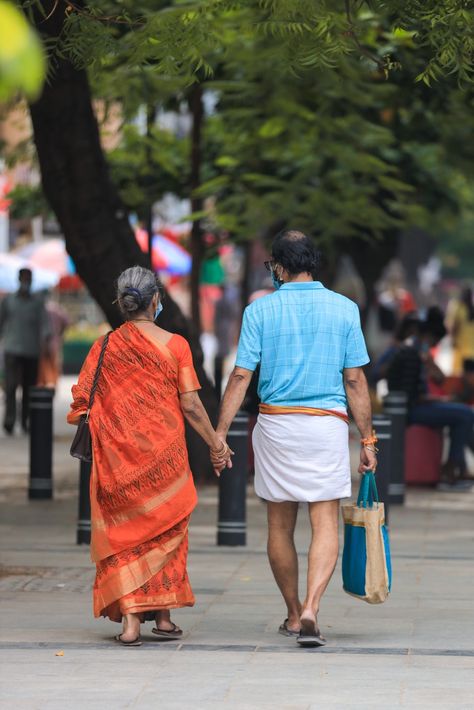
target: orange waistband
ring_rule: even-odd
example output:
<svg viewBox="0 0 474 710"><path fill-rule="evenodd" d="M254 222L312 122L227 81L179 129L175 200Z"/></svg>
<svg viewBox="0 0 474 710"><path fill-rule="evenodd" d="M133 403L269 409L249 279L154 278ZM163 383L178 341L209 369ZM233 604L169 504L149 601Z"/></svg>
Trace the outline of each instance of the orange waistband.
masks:
<svg viewBox="0 0 474 710"><path fill-rule="evenodd" d="M305 414L313 416L334 416L345 421L348 425L349 421L349 418L347 414L334 410L296 406L282 406L265 404L261 403L259 406L259 410L261 414L279 415L282 414L295 414L293 413Z"/></svg>

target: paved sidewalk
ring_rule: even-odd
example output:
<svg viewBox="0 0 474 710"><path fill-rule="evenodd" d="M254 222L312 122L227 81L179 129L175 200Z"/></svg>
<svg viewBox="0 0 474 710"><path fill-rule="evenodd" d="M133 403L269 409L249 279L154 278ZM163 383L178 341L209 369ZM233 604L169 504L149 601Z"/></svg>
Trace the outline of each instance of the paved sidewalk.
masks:
<svg viewBox="0 0 474 710"><path fill-rule="evenodd" d="M393 593L385 604L372 607L343 593L339 565L323 602L319 621L329 644L323 649L304 650L275 632L286 614L266 559L265 507L248 491L248 544L246 548L216 548L217 488L210 486L200 489L200 502L192 520L189 570L197 600L195 608L176 611L175 620L187 631L181 643L160 643L151 633L151 623L145 626L143 647L126 649L110 640L120 627L105 620L91 618L91 589L93 570L86 547L75 545L77 509L77 463L67 456L71 435L63 420L69 382L65 382L56 403L55 478L55 501L26 501L27 439L0 439L0 596L2 603L0 651L0 708L7 710L114 710L124 708L172 710L191 707L197 710L294 710L330 708L407 708L471 710L474 705L474 492L457 494L420 490L409 491L406 507L391 510L391 536L394 571ZM302 505L297 533L297 544L304 574L308 532L306 508Z"/></svg>
<svg viewBox="0 0 474 710"><path fill-rule="evenodd" d="M474 627L472 593L474 578L473 516L474 494L410 493L406 509L392 509L392 543L394 559L394 592L385 604L373 607L350 597L342 592L339 565L325 598L320 617L322 628L330 643L322 650L301 650L294 642L275 633L284 616L284 609L273 582L265 554L265 512L261 502L249 495L249 545L245 548L219 548L215 547L216 488L208 487L200 491L200 504L194 516L191 533L190 576L198 599L195 608L177 611L175 619L187 632L181 643L160 643L152 636L150 623L144 631L144 646L132 650L119 647L110 640L119 627L109 621L92 619L90 586L94 575L85 546L75 546L76 499L68 495L57 501L26 503L23 492L10 493L0 507L2 517L0 590L3 610L0 648L2 675L2 708L34 709L197 708L281 709L328 708L473 708L474 689ZM306 510L302 507L297 537L302 569L307 538Z"/></svg>

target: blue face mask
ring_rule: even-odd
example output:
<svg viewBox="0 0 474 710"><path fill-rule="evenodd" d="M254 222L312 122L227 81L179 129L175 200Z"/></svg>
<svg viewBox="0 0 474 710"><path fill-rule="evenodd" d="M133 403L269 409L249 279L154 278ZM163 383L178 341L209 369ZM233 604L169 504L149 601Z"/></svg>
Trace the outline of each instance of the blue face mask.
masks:
<svg viewBox="0 0 474 710"><path fill-rule="evenodd" d="M272 268L271 275L272 281L275 289L278 290L281 286L283 283L284 282L279 279L278 279L273 269Z"/></svg>
<svg viewBox="0 0 474 710"><path fill-rule="evenodd" d="M155 311L154 318L155 321L161 313L163 309L163 306L161 302L160 302L157 307Z"/></svg>

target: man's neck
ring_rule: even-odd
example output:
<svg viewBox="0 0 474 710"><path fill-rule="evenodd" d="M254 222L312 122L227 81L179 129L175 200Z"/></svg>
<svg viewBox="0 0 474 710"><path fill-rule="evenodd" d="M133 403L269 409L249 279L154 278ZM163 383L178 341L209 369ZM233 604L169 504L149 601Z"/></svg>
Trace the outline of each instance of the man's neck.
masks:
<svg viewBox="0 0 474 710"><path fill-rule="evenodd" d="M292 276L290 276L286 282L287 283L307 282L311 282L314 281L314 280L311 274L307 272L305 272Z"/></svg>

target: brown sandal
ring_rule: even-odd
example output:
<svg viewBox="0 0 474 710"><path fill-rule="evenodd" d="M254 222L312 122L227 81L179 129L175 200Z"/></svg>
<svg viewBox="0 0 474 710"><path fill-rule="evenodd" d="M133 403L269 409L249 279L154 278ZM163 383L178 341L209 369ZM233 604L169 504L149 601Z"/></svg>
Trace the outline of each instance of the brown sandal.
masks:
<svg viewBox="0 0 474 710"><path fill-rule="evenodd" d="M296 640L299 645L303 647L311 647L324 646L326 643L326 639L322 636L320 631L312 620L308 619L301 619L301 630Z"/></svg>
<svg viewBox="0 0 474 710"><path fill-rule="evenodd" d="M130 641L126 641L121 638L123 634L119 634L114 637L115 641L119 642L121 645L131 647L135 647L143 645L141 639L140 635L135 638L135 639Z"/></svg>
<svg viewBox="0 0 474 710"><path fill-rule="evenodd" d="M284 620L284 621L280 626L278 630L278 633L285 636L290 637L295 637L299 636L300 632L301 631L295 631L288 628L288 618Z"/></svg>
<svg viewBox="0 0 474 710"><path fill-rule="evenodd" d="M167 639L170 640L178 640L183 636L183 631L175 624L173 624L173 629L168 630L164 630L157 627L152 629L152 633L153 633L159 638L163 640Z"/></svg>

